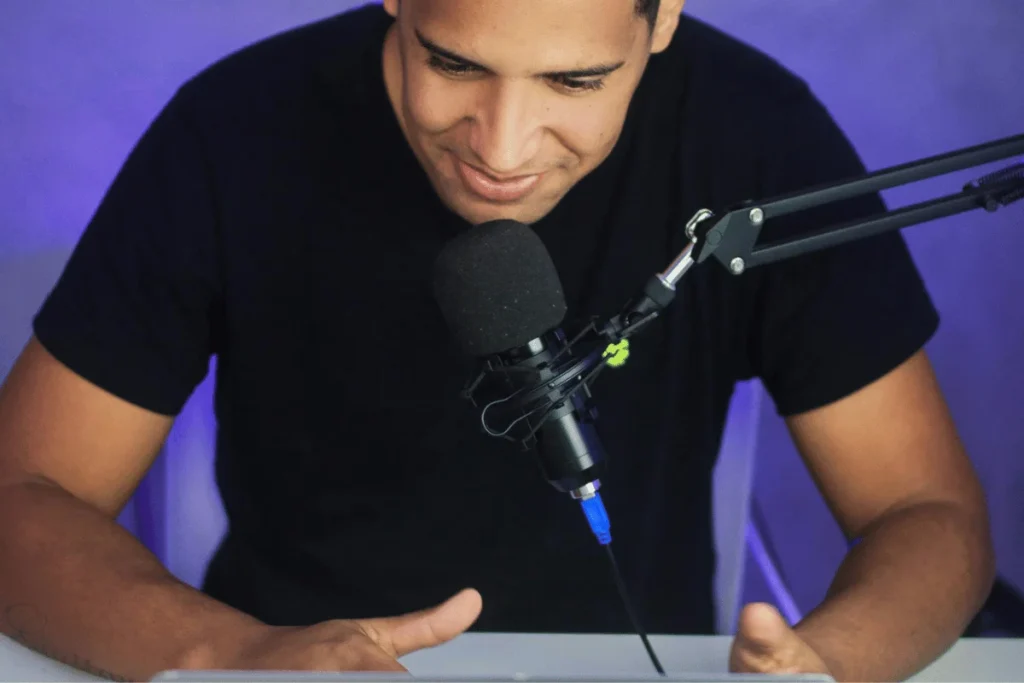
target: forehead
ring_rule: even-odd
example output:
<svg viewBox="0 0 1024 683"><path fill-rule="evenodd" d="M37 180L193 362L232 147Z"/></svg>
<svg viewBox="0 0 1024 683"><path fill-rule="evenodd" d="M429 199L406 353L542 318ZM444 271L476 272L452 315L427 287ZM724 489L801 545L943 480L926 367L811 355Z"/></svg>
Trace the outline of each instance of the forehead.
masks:
<svg viewBox="0 0 1024 683"><path fill-rule="evenodd" d="M510 72L584 66L590 63L624 59L643 42L646 32L646 22L635 14L635 0L402 0L402 17L410 20L414 27L430 40L465 57Z"/></svg>

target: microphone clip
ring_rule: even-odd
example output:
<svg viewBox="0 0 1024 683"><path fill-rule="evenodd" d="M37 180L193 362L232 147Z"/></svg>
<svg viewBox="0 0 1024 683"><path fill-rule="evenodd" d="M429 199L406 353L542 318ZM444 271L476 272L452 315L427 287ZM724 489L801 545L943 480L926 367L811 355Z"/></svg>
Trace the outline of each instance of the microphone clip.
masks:
<svg viewBox="0 0 1024 683"><path fill-rule="evenodd" d="M585 337L593 334L596 326L592 323L570 341L559 328L506 353L492 355L482 361L478 373L462 391L462 396L480 411L482 427L488 435L520 443L526 451L536 446L536 433L549 419L556 419L559 408L570 407L582 419L590 421L596 419L596 409L592 406L589 383L607 360L603 350L592 341L584 341Z"/></svg>

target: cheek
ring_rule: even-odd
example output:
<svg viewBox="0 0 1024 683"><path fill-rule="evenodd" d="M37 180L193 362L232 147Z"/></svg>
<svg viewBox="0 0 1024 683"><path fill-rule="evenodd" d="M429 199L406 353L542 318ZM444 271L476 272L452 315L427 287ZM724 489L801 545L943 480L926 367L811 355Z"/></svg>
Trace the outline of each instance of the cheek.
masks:
<svg viewBox="0 0 1024 683"><path fill-rule="evenodd" d="M623 101L603 97L601 92L594 96L575 99L569 98L549 110L547 128L560 140L562 144L580 156L603 155L613 146L622 128L628 105L628 98Z"/></svg>
<svg viewBox="0 0 1024 683"><path fill-rule="evenodd" d="M408 116L412 121L414 127L425 133L434 134L446 131L466 116L470 102L467 84L454 84L427 68L412 66L407 72L405 87L405 104Z"/></svg>

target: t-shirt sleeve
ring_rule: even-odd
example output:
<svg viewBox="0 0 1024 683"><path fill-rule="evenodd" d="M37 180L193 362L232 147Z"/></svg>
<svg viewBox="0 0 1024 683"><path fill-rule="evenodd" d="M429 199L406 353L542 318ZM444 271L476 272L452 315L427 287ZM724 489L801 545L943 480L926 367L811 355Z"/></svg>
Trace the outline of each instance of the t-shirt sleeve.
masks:
<svg viewBox="0 0 1024 683"><path fill-rule="evenodd" d="M900 232L891 232L759 267L754 306L754 322L748 345L752 366L772 397L780 415L791 416L835 402L884 376L920 350L936 331L940 319ZM764 151L765 198L863 175L867 172L852 146L823 105L805 89L775 125L779 133L767 136ZM759 244L786 240L807 232L884 212L887 207L876 193L766 222Z"/></svg>
<svg viewBox="0 0 1024 683"><path fill-rule="evenodd" d="M63 364L90 382L127 401L160 414L176 415L207 372L214 345L218 291L215 200L209 170L198 134L183 113L179 97L168 104L135 145L80 238L60 278L34 319L34 333L41 344Z"/></svg>

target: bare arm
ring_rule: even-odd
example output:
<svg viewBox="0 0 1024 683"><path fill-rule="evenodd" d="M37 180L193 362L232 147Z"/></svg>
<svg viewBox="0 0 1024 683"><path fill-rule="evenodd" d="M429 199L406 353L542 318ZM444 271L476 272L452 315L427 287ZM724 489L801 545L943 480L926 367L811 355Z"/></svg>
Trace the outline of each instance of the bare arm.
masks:
<svg viewBox="0 0 1024 683"><path fill-rule="evenodd" d="M34 340L29 343L0 392L0 564L0 631L51 657L109 679L147 680L162 669L208 667L214 649L223 654L252 634L263 633L261 623L206 596L175 579L148 550L116 523L116 518L156 456L174 420L124 402L72 373Z"/></svg>
<svg viewBox="0 0 1024 683"><path fill-rule="evenodd" d="M840 567L825 601L796 627L796 632L818 653L839 680L902 680L930 663L955 642L983 602L993 581L994 561L984 494L958 437L926 355L922 351L887 376L840 402L789 420L789 426L804 459L847 538L859 540Z"/></svg>

